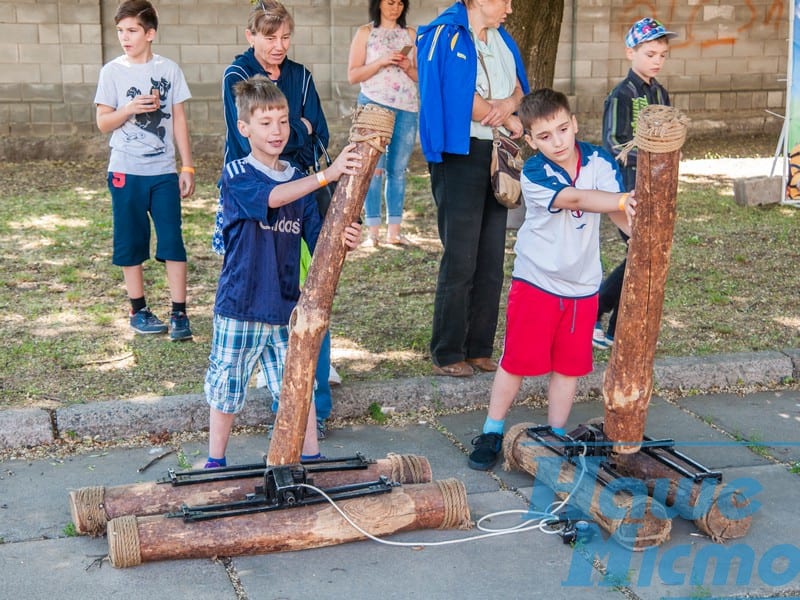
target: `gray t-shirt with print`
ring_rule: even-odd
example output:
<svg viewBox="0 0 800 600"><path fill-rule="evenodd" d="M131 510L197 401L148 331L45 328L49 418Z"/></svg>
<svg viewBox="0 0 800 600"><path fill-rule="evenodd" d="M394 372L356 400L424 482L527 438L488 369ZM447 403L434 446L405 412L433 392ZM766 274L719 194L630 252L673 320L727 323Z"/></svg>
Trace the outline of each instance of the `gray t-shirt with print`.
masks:
<svg viewBox="0 0 800 600"><path fill-rule="evenodd" d="M123 55L108 63L101 69L94 103L104 105L117 109L126 104L137 95L150 94L153 88L159 89L160 107L155 111L132 116L123 125L112 132L109 143L111 149L108 170L136 175L160 175L176 172L173 126L173 106L189 99L191 95L182 71L174 61L155 54L146 64L131 63L127 56Z"/></svg>

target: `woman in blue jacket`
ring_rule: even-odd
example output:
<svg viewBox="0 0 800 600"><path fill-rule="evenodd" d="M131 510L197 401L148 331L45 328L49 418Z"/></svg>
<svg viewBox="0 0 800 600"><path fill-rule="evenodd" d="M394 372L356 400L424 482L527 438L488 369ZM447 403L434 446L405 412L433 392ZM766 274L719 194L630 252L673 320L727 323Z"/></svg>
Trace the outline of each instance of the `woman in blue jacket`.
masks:
<svg viewBox="0 0 800 600"><path fill-rule="evenodd" d="M417 47L420 98L420 139L423 152L429 164L432 191L437 208L439 234L443 247L435 297L431 349L434 373L447 376L471 376L475 370L494 371L498 365L492 358L503 278L507 210L494 199L490 178L492 128L504 128L515 138L522 136L522 126L515 113L523 95L529 91L524 66L517 46L502 25L511 10L511 0L459 0L429 24L418 30Z"/></svg>

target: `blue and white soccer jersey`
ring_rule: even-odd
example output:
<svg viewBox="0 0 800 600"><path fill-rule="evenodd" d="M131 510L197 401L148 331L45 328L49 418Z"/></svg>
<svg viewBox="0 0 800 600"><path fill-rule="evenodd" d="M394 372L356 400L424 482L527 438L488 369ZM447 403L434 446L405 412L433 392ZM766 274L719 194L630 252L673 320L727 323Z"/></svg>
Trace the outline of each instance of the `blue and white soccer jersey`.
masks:
<svg viewBox="0 0 800 600"><path fill-rule="evenodd" d="M538 153L526 161L521 178L523 196L526 208L525 221L519 230L515 250L516 256L512 275L548 292L562 297L577 298L591 296L598 291L602 278L602 267L600 259L599 232L602 214L553 208L552 204L560 191L568 187L579 189L621 192L622 180L612 156L602 148L583 142L577 142L579 154L579 168L574 182L565 170Z"/></svg>

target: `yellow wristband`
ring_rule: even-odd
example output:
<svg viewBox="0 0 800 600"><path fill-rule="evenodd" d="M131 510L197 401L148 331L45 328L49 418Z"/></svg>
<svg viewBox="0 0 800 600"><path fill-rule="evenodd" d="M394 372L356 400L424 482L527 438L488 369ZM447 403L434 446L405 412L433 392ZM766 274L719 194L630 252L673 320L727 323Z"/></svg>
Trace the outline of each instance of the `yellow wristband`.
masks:
<svg viewBox="0 0 800 600"><path fill-rule="evenodd" d="M316 172L316 176L319 186L322 187L326 186L328 183L323 170Z"/></svg>
<svg viewBox="0 0 800 600"><path fill-rule="evenodd" d="M196 172L194 167L190 166L182 166L180 171L183 173L183 172L187 172L193 174Z"/></svg>
<svg viewBox="0 0 800 600"><path fill-rule="evenodd" d="M618 208L619 211L625 211L625 206L626 200L629 195L630 194L626 192L621 195L619 199Z"/></svg>

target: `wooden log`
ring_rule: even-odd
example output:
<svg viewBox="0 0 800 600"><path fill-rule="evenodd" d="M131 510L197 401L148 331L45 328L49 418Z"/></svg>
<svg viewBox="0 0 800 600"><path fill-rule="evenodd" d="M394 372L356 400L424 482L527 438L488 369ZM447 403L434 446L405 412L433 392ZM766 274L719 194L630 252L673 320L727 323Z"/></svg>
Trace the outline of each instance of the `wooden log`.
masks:
<svg viewBox="0 0 800 600"><path fill-rule="evenodd" d="M114 567L128 567L159 560L259 554L315 548L365 539L364 535L351 526L333 506L327 503L280 510L187 523L180 518L123 516L108 522L109 557ZM454 479L441 481L398 487L388 493L344 500L337 504L353 521L372 535L383 536L398 532L427 528L469 528L471 524L464 483Z"/></svg>
<svg viewBox="0 0 800 600"><path fill-rule="evenodd" d="M105 534L107 522L115 518L129 515L144 516L161 514L176 510L182 505L196 506L227 503L243 499L248 494L254 493L256 485L263 485L263 477L245 477L222 481L213 481L177 486L167 483L146 482L111 487L95 486L69 491L71 518L78 533L96 536ZM421 456L389 454L386 458L378 459L363 469L313 473L313 484L324 489L347 484L375 481L382 476L401 484L429 483L432 479L432 471L427 458Z"/></svg>
<svg viewBox="0 0 800 600"><path fill-rule="evenodd" d="M749 530L752 520L751 510L743 510L750 505L749 499L738 490L730 488L719 482L712 480L696 481L683 477L677 472L648 454L639 452L632 454L619 454L613 457L612 461L616 470L624 476L636 478L644 482L651 497L656 493L658 500L684 518L691 521L715 542L720 543L745 536ZM671 456L673 461L691 471L693 466Z"/></svg>
<svg viewBox="0 0 800 600"><path fill-rule="evenodd" d="M358 176L344 175L339 181L321 231L301 296L291 318L290 334L283 375L279 408L273 431L267 459L269 465L296 464L300 459L313 389L314 377L320 345L329 324L330 312L346 253L346 248L342 241L345 227L358 220L377 162L390 140L394 122L394 112L376 105L368 104L358 109L354 116L350 136L362 158L362 169Z"/></svg>
<svg viewBox="0 0 800 600"><path fill-rule="evenodd" d="M637 452L644 435L647 412L653 385L653 366L660 323L674 227L680 148L685 140L687 120L674 108L652 104L641 111L637 125L634 145L638 147L636 187L636 214L633 224L613 346L604 378L603 390L605 409L605 434L615 443L613 451L621 453Z"/></svg>
<svg viewBox="0 0 800 600"><path fill-rule="evenodd" d="M527 428L536 427L536 423L521 423L511 427L504 438L503 449L505 460L504 468L525 471L554 491L555 495L563 501L570 494L570 506L579 508L583 513L588 514L599 526L624 545L639 552L667 541L670 536L672 521L665 517L667 512L663 505L646 495L637 495L620 490L613 493L606 488L609 482L603 478L603 473L595 469L586 471L582 477L578 468L565 459L561 461L558 468L549 468L561 457L549 448L538 443L527 435ZM558 445L557 437L549 440ZM549 467L540 468L540 463Z"/></svg>

